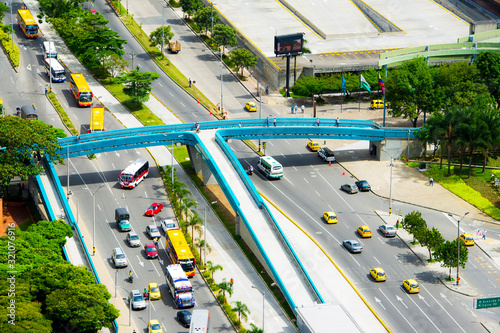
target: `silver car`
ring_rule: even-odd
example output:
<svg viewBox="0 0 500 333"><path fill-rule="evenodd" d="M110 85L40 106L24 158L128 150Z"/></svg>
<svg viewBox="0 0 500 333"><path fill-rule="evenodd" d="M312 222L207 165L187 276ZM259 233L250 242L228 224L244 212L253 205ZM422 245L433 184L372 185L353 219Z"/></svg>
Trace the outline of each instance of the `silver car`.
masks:
<svg viewBox="0 0 500 333"><path fill-rule="evenodd" d="M362 245L357 241L355 240L344 240L342 244L344 247L352 253L361 253L363 249Z"/></svg>
<svg viewBox="0 0 500 333"><path fill-rule="evenodd" d="M158 228L154 225L148 225L146 228L146 230L148 234L151 239L158 238L162 237L161 236L161 235Z"/></svg>
<svg viewBox="0 0 500 333"><path fill-rule="evenodd" d="M345 184L341 186L341 190L342 190L348 193L353 194L358 193L358 187L354 184Z"/></svg>
<svg viewBox="0 0 500 333"><path fill-rule="evenodd" d="M112 254L112 260L116 268L123 267L127 267L128 265L128 261L126 257L126 256L121 248L114 248Z"/></svg>
<svg viewBox="0 0 500 333"><path fill-rule="evenodd" d="M395 237L397 233L397 229L393 226L391 225L387 225L383 224L385 225L380 225L378 229L385 237Z"/></svg>
<svg viewBox="0 0 500 333"><path fill-rule="evenodd" d="M141 245L139 236L134 232L129 232L127 235L126 239L129 245L129 246L134 247L138 247Z"/></svg>
<svg viewBox="0 0 500 333"><path fill-rule="evenodd" d="M132 290L130 293L130 302L132 302L132 309L134 310L138 310L145 309L146 307L146 303L141 292L138 291L140 290Z"/></svg>
<svg viewBox="0 0 500 333"><path fill-rule="evenodd" d="M178 229L178 227L176 223L171 219L162 219L161 222L161 227L165 233L169 230L174 229Z"/></svg>

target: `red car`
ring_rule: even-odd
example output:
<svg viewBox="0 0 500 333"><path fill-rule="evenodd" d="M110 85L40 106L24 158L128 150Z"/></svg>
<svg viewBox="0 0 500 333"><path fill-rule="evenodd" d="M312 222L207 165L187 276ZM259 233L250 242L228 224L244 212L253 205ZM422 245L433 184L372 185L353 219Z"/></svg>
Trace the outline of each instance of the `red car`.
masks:
<svg viewBox="0 0 500 333"><path fill-rule="evenodd" d="M149 259L154 259L158 257L158 253L154 243L148 243L145 245L146 257Z"/></svg>
<svg viewBox="0 0 500 333"><path fill-rule="evenodd" d="M150 205L145 212L145 215L148 216L153 216L158 213L163 209L163 204L159 203L154 203Z"/></svg>

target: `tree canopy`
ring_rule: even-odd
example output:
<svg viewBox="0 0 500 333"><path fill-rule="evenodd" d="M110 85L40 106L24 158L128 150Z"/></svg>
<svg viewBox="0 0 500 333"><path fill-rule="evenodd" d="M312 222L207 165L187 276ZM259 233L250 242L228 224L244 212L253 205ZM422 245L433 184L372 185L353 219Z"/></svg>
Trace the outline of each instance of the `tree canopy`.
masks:
<svg viewBox="0 0 500 333"><path fill-rule="evenodd" d="M62 162L62 158L56 153L60 148L56 138L65 136L63 132L41 121L21 119L20 117L12 116L0 117L0 148L5 148L0 150L0 190L4 191L14 177L19 175L24 181L29 176L36 175L41 171L41 167L36 163L31 162L35 153L39 153L54 162Z"/></svg>
<svg viewBox="0 0 500 333"><path fill-rule="evenodd" d="M497 108L500 108L500 53L496 52L486 51L488 52L481 52L477 58L475 62L480 74L481 78L483 82L488 88L490 93L495 99L497 104Z"/></svg>
<svg viewBox="0 0 500 333"><path fill-rule="evenodd" d="M222 24L215 24L212 38L217 44L217 45L225 47L230 46L237 46L237 41L236 32L233 28L226 26Z"/></svg>
<svg viewBox="0 0 500 333"><path fill-rule="evenodd" d="M240 49L232 50L229 55L231 61L235 64L237 73L241 68L241 75L243 75L243 69L249 67L254 66L257 64L257 60L258 58L252 54L249 50L242 48Z"/></svg>
<svg viewBox="0 0 500 333"><path fill-rule="evenodd" d="M220 20L220 15L219 17L218 12L211 7L205 7L201 9L198 9L193 19L194 22L197 23L200 28L204 29L206 34L208 29L212 26L212 18L213 20L213 25L217 24Z"/></svg>
<svg viewBox="0 0 500 333"><path fill-rule="evenodd" d="M128 73L124 73L117 78L117 81L123 83L125 87L123 91L125 94L133 98L134 101L138 104L149 99L149 94L152 89L151 85L153 81L160 77L160 75L154 72L139 72L138 70L134 70Z"/></svg>
<svg viewBox="0 0 500 333"><path fill-rule="evenodd" d="M156 47L161 46L162 44L162 38L163 40L163 44L164 46L168 45L169 41L173 38L174 34L171 30L171 26L169 25L167 26L159 27L151 33L149 37L150 45ZM160 51L163 53L163 50Z"/></svg>
<svg viewBox="0 0 500 333"><path fill-rule="evenodd" d="M203 4L199 1L201 0L179 0L180 5L184 13L185 13L189 16L191 16L203 7Z"/></svg>

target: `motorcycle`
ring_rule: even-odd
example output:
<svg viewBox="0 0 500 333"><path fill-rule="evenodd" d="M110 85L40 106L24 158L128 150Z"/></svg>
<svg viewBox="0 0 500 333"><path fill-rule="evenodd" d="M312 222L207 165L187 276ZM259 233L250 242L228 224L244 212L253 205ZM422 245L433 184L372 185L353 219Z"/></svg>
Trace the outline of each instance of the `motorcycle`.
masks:
<svg viewBox="0 0 500 333"><path fill-rule="evenodd" d="M150 299L149 298L149 293L148 292L144 292L143 294L143 298L146 300Z"/></svg>
<svg viewBox="0 0 500 333"><path fill-rule="evenodd" d="M251 167L247 170L247 174L251 176L253 173L253 167Z"/></svg>

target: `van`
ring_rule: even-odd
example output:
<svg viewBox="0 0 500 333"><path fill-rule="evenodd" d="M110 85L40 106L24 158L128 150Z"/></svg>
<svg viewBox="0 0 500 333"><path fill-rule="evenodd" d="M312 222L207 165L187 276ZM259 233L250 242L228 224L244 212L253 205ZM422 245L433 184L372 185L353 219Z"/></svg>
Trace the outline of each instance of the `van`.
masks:
<svg viewBox="0 0 500 333"><path fill-rule="evenodd" d="M128 265L128 261L126 257L126 256L121 248L114 248L112 252L112 260L116 268L125 267L129 266Z"/></svg>
<svg viewBox="0 0 500 333"><path fill-rule="evenodd" d="M261 172L268 178L280 179L283 175L283 169L282 165L273 158L269 156L263 156L258 159L260 160L259 161L257 167L260 172Z"/></svg>
<svg viewBox="0 0 500 333"><path fill-rule="evenodd" d="M54 42L52 42L44 41L42 46L44 58L53 58L57 59L57 54Z"/></svg>
<svg viewBox="0 0 500 333"><path fill-rule="evenodd" d="M38 120L38 116L36 111L36 107L35 107L32 105L26 105L22 107L21 108L21 118L24 119Z"/></svg>

